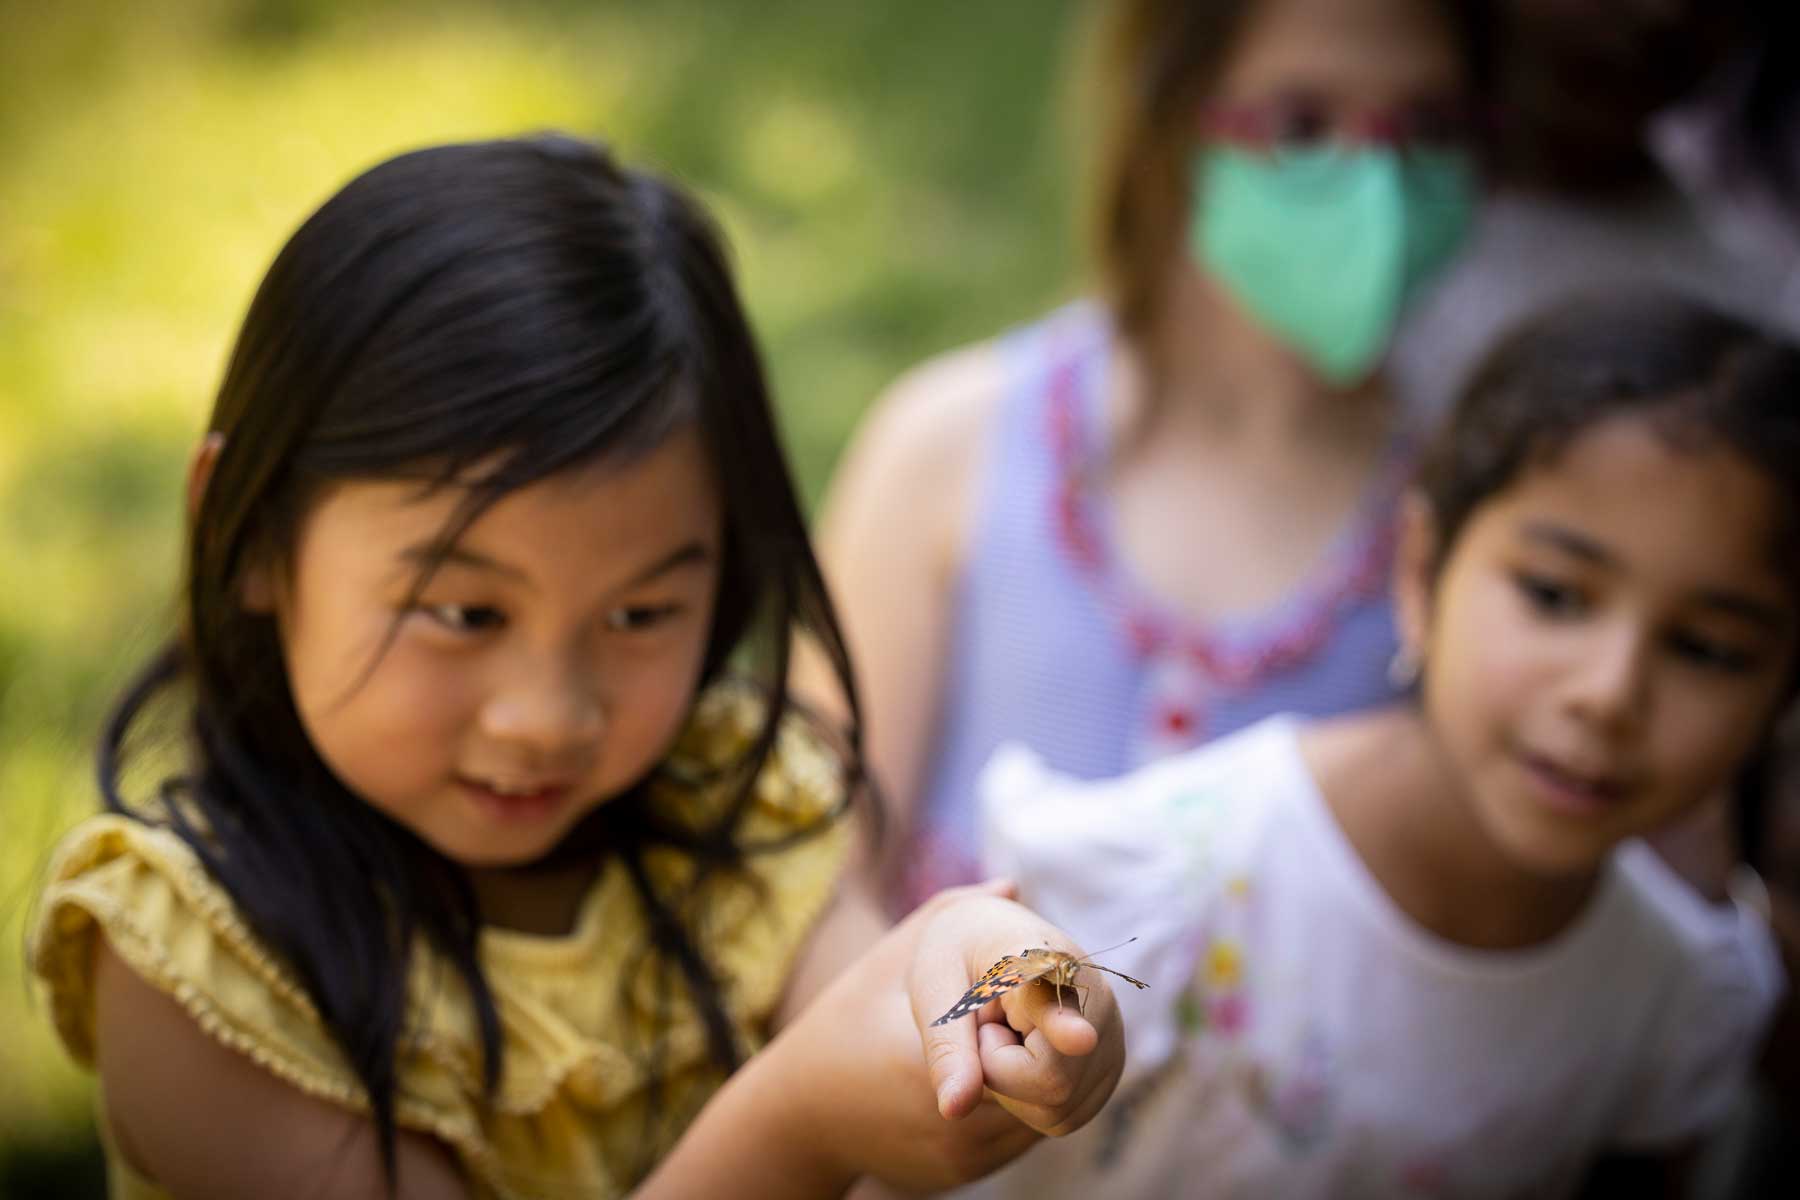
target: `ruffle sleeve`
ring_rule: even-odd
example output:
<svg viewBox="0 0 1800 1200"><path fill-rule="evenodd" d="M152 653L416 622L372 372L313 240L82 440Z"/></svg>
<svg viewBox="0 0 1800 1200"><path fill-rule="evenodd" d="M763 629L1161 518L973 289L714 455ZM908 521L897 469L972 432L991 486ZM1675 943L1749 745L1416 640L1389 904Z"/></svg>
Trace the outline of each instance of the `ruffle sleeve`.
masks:
<svg viewBox="0 0 1800 1200"><path fill-rule="evenodd" d="M189 846L170 830L109 814L86 820L62 842L30 938L30 962L48 992L50 1013L61 1040L76 1061L92 1066L94 1058L94 969L96 938L104 936L115 954L148 983L171 996L210 1035L309 1095L360 1108L363 1092L302 989L255 938Z"/></svg>

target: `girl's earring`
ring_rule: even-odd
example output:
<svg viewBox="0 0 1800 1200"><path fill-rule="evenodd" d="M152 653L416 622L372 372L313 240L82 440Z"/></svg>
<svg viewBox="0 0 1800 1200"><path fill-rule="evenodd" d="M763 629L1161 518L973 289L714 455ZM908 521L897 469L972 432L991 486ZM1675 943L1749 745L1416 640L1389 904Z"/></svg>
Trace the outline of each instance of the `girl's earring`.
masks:
<svg viewBox="0 0 1800 1200"><path fill-rule="evenodd" d="M1386 673L1387 682L1397 691L1408 691L1418 683L1422 669L1422 657L1416 648L1403 643L1396 649L1387 666Z"/></svg>

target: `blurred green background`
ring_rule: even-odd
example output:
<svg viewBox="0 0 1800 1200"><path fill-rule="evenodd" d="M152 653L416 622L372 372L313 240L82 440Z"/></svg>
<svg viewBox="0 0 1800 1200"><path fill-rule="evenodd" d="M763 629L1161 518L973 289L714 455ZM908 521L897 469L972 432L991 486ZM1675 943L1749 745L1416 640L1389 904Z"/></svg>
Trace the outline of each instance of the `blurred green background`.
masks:
<svg viewBox="0 0 1800 1200"><path fill-rule="evenodd" d="M418 144L555 127L611 141L629 160L670 171L709 201L734 244L747 303L769 354L791 451L809 499L817 496L857 415L895 374L919 358L1029 318L1074 289L1067 78L1077 0L569 0L480 4L392 0L173 0L161 3L0 1L0 944L0 1197L98 1195L87 1078L65 1063L26 984L21 939L54 838L96 804L87 761L95 727L112 693L166 629L171 611L181 473L243 309L268 262L294 225L348 177L386 155Z"/></svg>

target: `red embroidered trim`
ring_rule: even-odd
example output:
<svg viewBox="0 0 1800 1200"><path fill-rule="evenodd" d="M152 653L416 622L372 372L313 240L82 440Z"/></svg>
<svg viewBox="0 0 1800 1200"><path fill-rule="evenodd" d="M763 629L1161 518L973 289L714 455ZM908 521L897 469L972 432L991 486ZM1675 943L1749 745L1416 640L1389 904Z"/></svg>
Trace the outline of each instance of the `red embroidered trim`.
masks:
<svg viewBox="0 0 1800 1200"><path fill-rule="evenodd" d="M1187 706L1170 705L1162 710L1159 722L1164 732L1173 737L1184 738L1192 734L1195 728L1195 713Z"/></svg>
<svg viewBox="0 0 1800 1200"><path fill-rule="evenodd" d="M1081 473L1090 464L1081 408L1080 355L1061 354L1049 380L1048 435L1059 478L1052 494L1052 525L1064 553L1121 615L1122 633L1134 654L1143 659L1162 653L1180 653L1209 678L1227 690L1244 690L1268 676L1293 668L1318 653L1336 630L1348 600L1377 596L1386 585L1394 539L1391 504L1409 472L1410 456L1402 451L1393 452L1371 503L1357 519L1363 523L1346 555L1346 569L1329 571L1321 584L1306 583L1309 593L1298 604L1294 617L1248 645L1233 645L1214 633L1163 613L1143 598L1133 595L1091 504ZM1169 712L1153 716L1164 733L1178 732Z"/></svg>

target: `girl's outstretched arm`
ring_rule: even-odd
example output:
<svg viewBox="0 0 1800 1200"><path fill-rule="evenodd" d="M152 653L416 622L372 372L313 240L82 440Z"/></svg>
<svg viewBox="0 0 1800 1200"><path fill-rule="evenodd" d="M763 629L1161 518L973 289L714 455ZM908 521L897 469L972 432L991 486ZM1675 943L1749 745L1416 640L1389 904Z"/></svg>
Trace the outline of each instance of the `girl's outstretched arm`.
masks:
<svg viewBox="0 0 1800 1200"><path fill-rule="evenodd" d="M469 1193L451 1150L432 1138L402 1130L397 1139L397 1190L387 1192L373 1123L361 1115L308 1096L209 1036L176 1001L141 978L113 952L103 938L96 941L95 1030L106 1115L118 1156L178 1200L229 1200L242 1197L343 1198L347 1200L466 1200Z"/></svg>
<svg viewBox="0 0 1800 1200"><path fill-rule="evenodd" d="M915 1190L940 1189L980 1177L1023 1153L1044 1133L1063 1133L1087 1121L1110 1094L1123 1063L1122 1034L1106 988L1089 989L1084 1019L1032 988L1018 988L1005 999L1007 1024L989 1011L938 1027L931 1026L992 960L1029 943L1075 948L1035 915L986 888L945 892L879 939L724 1087L638 1194L654 1199L728 1193L741 1200L838 1196L865 1175ZM96 948L96 1037L108 1119L119 1156L179 1200L239 1197L387 1197L373 1124L364 1117L305 1094L209 1036L177 1002L136 975L102 940ZM429 1137L403 1130L396 1138L400 1200L466 1200L469 1191L451 1150Z"/></svg>
<svg viewBox="0 0 1800 1200"><path fill-rule="evenodd" d="M940 1027L931 1025L994 960L1028 945L1075 946L1035 915L985 886L942 893L874 943L725 1085L639 1194L657 1198L726 1192L739 1198L839 1196L854 1180L868 1175L916 1192L947 1188L983 1176L1023 1153L1043 1135L1069 1132L1091 1118L1109 1096L1123 1067L1123 1036L1110 993L1103 985L1088 989L1085 1018L1032 987L1016 989L1003 1000L1006 1021L990 1010Z"/></svg>

